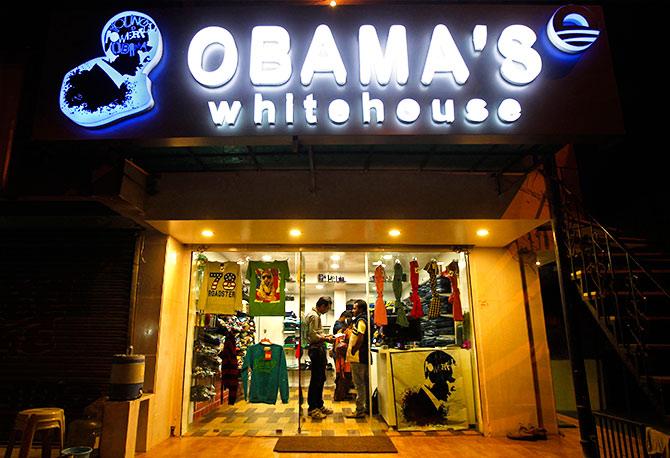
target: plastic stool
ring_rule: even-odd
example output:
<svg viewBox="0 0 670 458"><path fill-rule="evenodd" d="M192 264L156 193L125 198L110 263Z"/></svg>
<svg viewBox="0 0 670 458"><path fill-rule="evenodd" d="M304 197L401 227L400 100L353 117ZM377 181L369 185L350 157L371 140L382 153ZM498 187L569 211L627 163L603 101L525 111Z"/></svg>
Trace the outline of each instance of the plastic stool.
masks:
<svg viewBox="0 0 670 458"><path fill-rule="evenodd" d="M5 458L11 457L15 441L21 434L21 446L19 454L19 458L27 458L29 454L36 431L44 431L56 428L59 428L59 452L64 446L64 439L65 421L63 408L49 408L37 408L24 410L19 412L16 417L13 433L11 434L5 454ZM42 453L43 458L50 457L51 447L51 442L47 431L43 438Z"/></svg>

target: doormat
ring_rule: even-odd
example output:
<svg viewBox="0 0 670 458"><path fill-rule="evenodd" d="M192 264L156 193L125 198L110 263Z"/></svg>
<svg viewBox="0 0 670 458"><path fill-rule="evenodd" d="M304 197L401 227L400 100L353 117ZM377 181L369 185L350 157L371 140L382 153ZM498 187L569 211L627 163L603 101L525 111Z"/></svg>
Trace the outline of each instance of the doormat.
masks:
<svg viewBox="0 0 670 458"><path fill-rule="evenodd" d="M355 437L338 437L334 436L322 437L282 437L278 439L274 449L275 452L302 453L311 453L315 452L322 453L397 453L397 450L391 440L385 436Z"/></svg>

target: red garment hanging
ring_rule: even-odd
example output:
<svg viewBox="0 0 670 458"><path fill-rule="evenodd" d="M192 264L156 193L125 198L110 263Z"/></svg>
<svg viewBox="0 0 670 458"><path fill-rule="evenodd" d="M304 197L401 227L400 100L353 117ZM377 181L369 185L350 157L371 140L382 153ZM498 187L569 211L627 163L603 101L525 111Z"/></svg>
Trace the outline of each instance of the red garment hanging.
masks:
<svg viewBox="0 0 670 458"><path fill-rule="evenodd" d="M385 271L382 265L377 265L374 275L377 294L374 310L374 323L379 326L385 326L388 324L388 320L386 310L383 294L385 275Z"/></svg>
<svg viewBox="0 0 670 458"><path fill-rule="evenodd" d="M453 273L447 273L445 276L450 280L452 292L448 300L449 303L452 304L453 314L454 321L463 321L463 317L460 296L460 292L458 288L458 277Z"/></svg>
<svg viewBox="0 0 670 458"><path fill-rule="evenodd" d="M420 318L424 315L422 307L420 298L418 294L419 265L416 259L410 262L410 271L411 293L410 298L412 305L412 309L410 313L411 317L416 319Z"/></svg>

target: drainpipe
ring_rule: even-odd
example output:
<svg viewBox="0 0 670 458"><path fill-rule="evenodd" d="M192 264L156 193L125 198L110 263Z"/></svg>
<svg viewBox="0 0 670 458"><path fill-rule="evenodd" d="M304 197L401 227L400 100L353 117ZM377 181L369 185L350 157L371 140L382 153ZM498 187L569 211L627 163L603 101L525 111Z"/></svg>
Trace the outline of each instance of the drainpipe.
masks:
<svg viewBox="0 0 670 458"><path fill-rule="evenodd" d="M139 287L139 280L141 263L143 263L143 255L146 236L143 230L138 236L136 240L133 264L130 298L129 320L128 329L127 348L135 347L135 328Z"/></svg>
<svg viewBox="0 0 670 458"><path fill-rule="evenodd" d="M520 248L517 241L516 245L520 271L525 313L530 354L531 368L536 405L536 414L538 427L545 428L542 410L542 402L539 381L536 353L535 349L534 334L532 326L532 321L531 308L527 283L524 256L527 252Z"/></svg>
<svg viewBox="0 0 670 458"><path fill-rule="evenodd" d="M591 408L578 320L576 316L576 293L570 278L569 268L570 264L567 249L567 241L565 237L565 216L561 202L555 158L555 154L546 154L543 161L545 184L550 211L560 294L567 341L567 347L571 368L576 404L580 435L580 441L584 457L591 458L599 457L595 423Z"/></svg>

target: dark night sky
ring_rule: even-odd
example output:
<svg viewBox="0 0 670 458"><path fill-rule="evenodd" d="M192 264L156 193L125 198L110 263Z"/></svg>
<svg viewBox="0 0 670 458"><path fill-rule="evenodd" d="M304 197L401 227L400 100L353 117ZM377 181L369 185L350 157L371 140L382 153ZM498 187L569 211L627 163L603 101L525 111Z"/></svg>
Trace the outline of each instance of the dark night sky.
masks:
<svg viewBox="0 0 670 458"><path fill-rule="evenodd" d="M669 131L665 122L667 107L667 72L660 67L667 65L664 49L669 37L665 16L659 9L660 2L644 1L630 2L605 2L605 13L625 123L626 135L614 145L597 147L584 145L577 148L585 200L594 215L608 224L626 228L631 232L652 237L670 249L670 243L665 242L665 235L670 229L670 211L668 184L668 167L664 157L668 148L661 133Z"/></svg>

